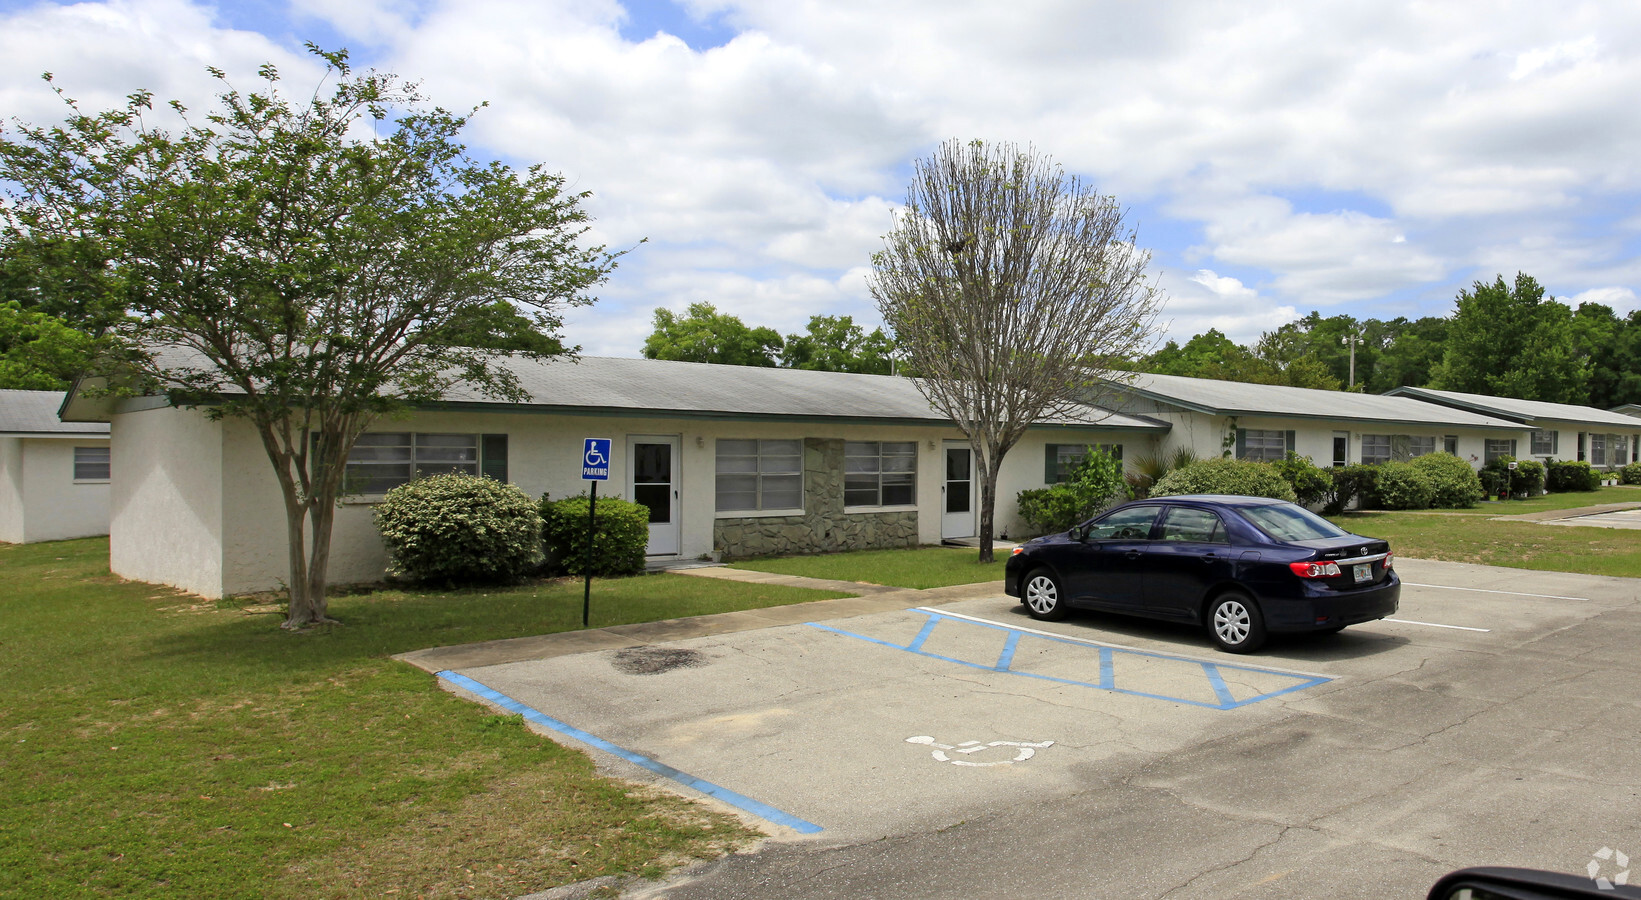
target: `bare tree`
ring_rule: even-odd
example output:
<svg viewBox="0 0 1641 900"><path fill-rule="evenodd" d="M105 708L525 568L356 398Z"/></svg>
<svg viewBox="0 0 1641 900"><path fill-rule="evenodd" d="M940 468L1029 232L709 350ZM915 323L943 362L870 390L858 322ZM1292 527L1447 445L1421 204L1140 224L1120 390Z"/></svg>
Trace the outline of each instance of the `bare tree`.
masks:
<svg viewBox="0 0 1641 900"><path fill-rule="evenodd" d="M1148 348L1161 294L1145 274L1150 254L1139 249L1115 199L1093 190L1030 147L951 140L929 159L918 161L906 201L874 262L868 286L905 362L932 406L949 416L971 443L981 475L980 561L992 561L997 476L1002 459L1033 423L1044 420L1088 420L1088 403L1097 400L1115 364Z"/></svg>

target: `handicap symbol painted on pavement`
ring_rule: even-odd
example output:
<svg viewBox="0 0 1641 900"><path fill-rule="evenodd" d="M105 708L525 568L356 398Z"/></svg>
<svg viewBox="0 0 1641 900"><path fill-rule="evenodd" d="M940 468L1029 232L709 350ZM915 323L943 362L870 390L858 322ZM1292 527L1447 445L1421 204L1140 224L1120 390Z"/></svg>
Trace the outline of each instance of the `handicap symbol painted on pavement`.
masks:
<svg viewBox="0 0 1641 900"><path fill-rule="evenodd" d="M1005 741L1001 740L984 743L977 741L966 741L954 746L939 743L931 736L915 736L906 739L906 742L934 747L932 755L935 760L960 766L983 767L1013 764L1031 759L1037 749L1045 749L1053 745L1055 741L1031 742ZM950 757L948 750L960 754L971 754L997 747L1008 747L1017 748L1013 758L989 762L978 762Z"/></svg>

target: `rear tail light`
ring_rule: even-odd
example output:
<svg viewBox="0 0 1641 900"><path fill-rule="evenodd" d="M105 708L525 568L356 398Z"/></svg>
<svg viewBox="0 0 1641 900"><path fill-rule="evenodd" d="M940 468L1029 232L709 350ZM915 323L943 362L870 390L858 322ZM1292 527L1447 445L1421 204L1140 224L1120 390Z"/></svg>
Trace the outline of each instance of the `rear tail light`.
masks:
<svg viewBox="0 0 1641 900"><path fill-rule="evenodd" d="M1289 564L1290 569L1299 577L1308 579L1313 578L1339 576L1341 571L1338 565L1332 562L1294 562Z"/></svg>
<svg viewBox="0 0 1641 900"><path fill-rule="evenodd" d="M1393 554L1388 551L1387 550L1383 565L1384 570L1389 570L1393 568Z"/></svg>

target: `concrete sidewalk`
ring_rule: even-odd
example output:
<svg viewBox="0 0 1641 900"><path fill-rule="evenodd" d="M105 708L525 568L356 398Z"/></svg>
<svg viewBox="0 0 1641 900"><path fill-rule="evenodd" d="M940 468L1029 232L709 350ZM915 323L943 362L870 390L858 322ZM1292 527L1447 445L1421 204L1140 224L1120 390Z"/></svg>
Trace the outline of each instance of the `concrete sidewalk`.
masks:
<svg viewBox="0 0 1641 900"><path fill-rule="evenodd" d="M550 658L578 653L618 649L697 637L841 618L1004 595L1001 580L921 590L905 589L866 583L801 577L719 567L677 570L673 574L853 593L859 596L740 611L426 649L394 656L431 673Z"/></svg>

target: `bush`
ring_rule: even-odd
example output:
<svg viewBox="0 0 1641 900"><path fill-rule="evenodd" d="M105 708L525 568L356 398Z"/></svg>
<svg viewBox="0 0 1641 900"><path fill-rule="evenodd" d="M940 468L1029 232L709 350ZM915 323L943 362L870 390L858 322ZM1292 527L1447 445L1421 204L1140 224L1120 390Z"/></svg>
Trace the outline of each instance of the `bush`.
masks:
<svg viewBox="0 0 1641 900"><path fill-rule="evenodd" d="M1517 463L1517 468L1512 472L1511 481L1511 491L1515 494L1525 494L1530 497L1543 493L1545 482L1545 468L1543 463L1537 460L1522 460Z"/></svg>
<svg viewBox="0 0 1641 900"><path fill-rule="evenodd" d="M1547 475L1547 487L1551 492L1596 491L1601 487L1601 473L1593 469L1586 461L1554 461L1549 464Z"/></svg>
<svg viewBox="0 0 1641 900"><path fill-rule="evenodd" d="M614 496L598 498L595 513L592 574L597 576L641 574L645 566L645 553L649 539L649 510L646 506ZM553 571L561 574L582 575L586 574L589 497L583 494L555 501L544 495L539 506L548 563Z"/></svg>
<svg viewBox="0 0 1641 900"><path fill-rule="evenodd" d="M389 491L375 509L375 520L390 558L390 572L417 580L511 580L533 571L541 562L542 519L530 497L517 487L485 477L461 474L445 474L419 478Z"/></svg>
<svg viewBox="0 0 1641 900"><path fill-rule="evenodd" d="M1377 467L1372 465L1349 465L1333 468L1331 472L1331 486L1325 499L1324 512L1329 515L1339 515L1355 500L1361 508L1369 508L1375 505L1374 495L1377 472Z"/></svg>
<svg viewBox="0 0 1641 900"><path fill-rule="evenodd" d="M1203 460L1168 473L1151 487L1150 496L1165 496L1187 494L1227 494L1266 497L1290 501L1296 501L1294 489L1271 464L1258 462L1221 458Z"/></svg>
<svg viewBox="0 0 1641 900"><path fill-rule="evenodd" d="M1641 484L1641 462L1637 462L1624 465L1620 470L1620 484L1632 485Z"/></svg>
<svg viewBox="0 0 1641 900"><path fill-rule="evenodd" d="M1198 462L1200 459L1190 447L1178 447L1171 453L1167 454L1159 453L1138 456L1132 461L1134 469L1127 477L1131 497L1142 498L1149 496L1151 486L1170 472Z"/></svg>
<svg viewBox="0 0 1641 900"><path fill-rule="evenodd" d="M1424 471L1410 462L1397 462L1391 461L1378 466L1374 491L1377 507L1392 510L1429 508L1435 493L1434 485Z"/></svg>
<svg viewBox="0 0 1641 900"><path fill-rule="evenodd" d="M1309 457L1302 457L1289 450L1284 459L1272 463L1273 468L1292 486L1298 504L1308 507L1315 506L1326 499L1332 487L1332 479L1328 471L1315 465Z"/></svg>
<svg viewBox="0 0 1641 900"><path fill-rule="evenodd" d="M1412 459L1410 464L1424 474L1432 489L1431 506L1438 508L1470 508L1485 496L1483 486L1476 472L1468 462L1448 453L1431 453Z"/></svg>
<svg viewBox="0 0 1641 900"><path fill-rule="evenodd" d="M1028 526L1040 534L1064 531L1096 514L1106 508L1131 496L1129 485L1124 476L1124 464L1099 450L1091 448L1073 470L1067 481L1046 488L1021 491L1017 496L1019 514Z"/></svg>

